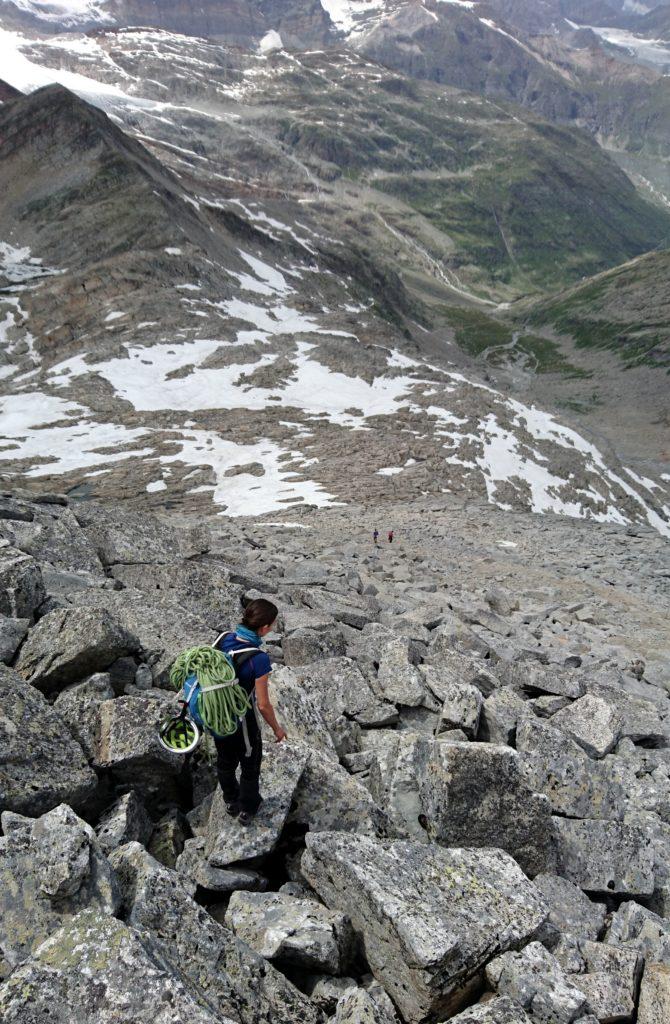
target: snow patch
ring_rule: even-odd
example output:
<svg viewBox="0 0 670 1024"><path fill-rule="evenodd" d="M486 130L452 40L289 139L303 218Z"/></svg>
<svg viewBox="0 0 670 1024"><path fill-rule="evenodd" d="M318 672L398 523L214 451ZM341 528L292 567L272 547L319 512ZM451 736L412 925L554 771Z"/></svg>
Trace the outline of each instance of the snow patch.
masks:
<svg viewBox="0 0 670 1024"><path fill-rule="evenodd" d="M258 48L259 52L263 55L282 50L283 48L283 42L279 33L275 30L271 30L261 39Z"/></svg>

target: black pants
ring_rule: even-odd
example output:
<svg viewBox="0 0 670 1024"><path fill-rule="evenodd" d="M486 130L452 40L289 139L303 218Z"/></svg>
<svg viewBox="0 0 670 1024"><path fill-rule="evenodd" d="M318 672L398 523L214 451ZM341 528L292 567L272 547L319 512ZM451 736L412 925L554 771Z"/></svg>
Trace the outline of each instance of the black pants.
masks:
<svg viewBox="0 0 670 1024"><path fill-rule="evenodd" d="M240 727L232 736L214 740L217 751L217 774L226 804L237 803L240 810L255 814L262 800L259 789L262 757L262 737L255 719L250 715L247 719L251 753L247 756L243 731ZM239 784L236 773L239 766L241 770Z"/></svg>

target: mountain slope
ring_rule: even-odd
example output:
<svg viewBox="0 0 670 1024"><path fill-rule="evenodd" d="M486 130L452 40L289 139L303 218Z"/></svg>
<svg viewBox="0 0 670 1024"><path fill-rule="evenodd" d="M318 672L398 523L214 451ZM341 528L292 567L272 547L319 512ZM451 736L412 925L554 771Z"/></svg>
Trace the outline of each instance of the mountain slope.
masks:
<svg viewBox="0 0 670 1024"><path fill-rule="evenodd" d="M624 265L605 272L592 279L537 305L529 319L531 323L552 325L556 330L574 337L578 346L611 349L628 366L646 365L670 369L670 251L647 253Z"/></svg>
<svg viewBox="0 0 670 1024"><path fill-rule="evenodd" d="M234 514L266 513L303 504L410 497L420 491L487 498L501 507L549 511L616 522L644 519L662 532L670 531L662 498L645 484L629 484L619 463L553 417L460 374L439 354L429 362L422 355L425 333L406 317L412 310L400 284L365 256L310 227L308 211L291 226L269 217L251 200L222 207L188 193L182 182L99 112L56 86L14 101L1 108L0 187L12 189L2 220L5 287L0 294L1 335L5 361L0 376L4 479L65 488L79 495L204 511L213 507ZM67 228L70 266L58 263L58 231Z"/></svg>

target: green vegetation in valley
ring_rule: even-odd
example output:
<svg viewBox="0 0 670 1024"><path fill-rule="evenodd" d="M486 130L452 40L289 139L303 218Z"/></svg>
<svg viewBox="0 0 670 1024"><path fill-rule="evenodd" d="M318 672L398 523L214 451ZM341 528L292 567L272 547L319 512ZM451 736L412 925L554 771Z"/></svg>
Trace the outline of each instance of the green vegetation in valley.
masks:
<svg viewBox="0 0 670 1024"><path fill-rule="evenodd" d="M551 325L556 332L572 337L578 347L608 349L617 353L627 368L643 365L661 367L670 372L670 251L648 253L639 259L604 274L557 297L537 304L528 318L533 325Z"/></svg>
<svg viewBox="0 0 670 1024"><path fill-rule="evenodd" d="M571 378L588 378L590 373L571 364L561 351L558 343L535 334L516 331L508 324L475 310L463 308L449 308L445 313L446 320L455 332L455 340L460 347L474 357L484 356L488 365L497 366L522 361L527 368L538 374L558 373Z"/></svg>

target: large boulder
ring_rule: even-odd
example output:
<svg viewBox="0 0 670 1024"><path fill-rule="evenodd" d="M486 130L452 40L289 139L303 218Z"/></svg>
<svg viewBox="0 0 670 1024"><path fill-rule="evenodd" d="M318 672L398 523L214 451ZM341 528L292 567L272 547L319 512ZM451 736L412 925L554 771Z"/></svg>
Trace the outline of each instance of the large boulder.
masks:
<svg viewBox="0 0 670 1024"><path fill-rule="evenodd" d="M287 819L289 824L298 825L311 831L331 831L354 832L369 835L384 835L389 833L389 818L375 801L367 788L359 779L351 775L341 766L324 758L320 752L305 747L306 758L305 766L293 796L293 803Z"/></svg>
<svg viewBox="0 0 670 1024"><path fill-rule="evenodd" d="M236 892L231 896L224 922L233 932L265 958L282 966L311 972L340 975L345 973L352 959L354 950L354 936L349 918L344 914L329 909L316 901L275 892L263 893Z"/></svg>
<svg viewBox="0 0 670 1024"><path fill-rule="evenodd" d="M82 748L74 738L63 718L49 705L43 695L8 668L0 665L0 810L10 810L29 815L39 815L64 801L79 809L97 788L97 777L88 764Z"/></svg>
<svg viewBox="0 0 670 1024"><path fill-rule="evenodd" d="M576 976L571 980L587 996L588 1005L599 1021L612 1021L631 1022L634 1017L639 984L643 961L636 951L603 943L585 942L582 946L582 952L585 960L586 972Z"/></svg>
<svg viewBox="0 0 670 1024"><path fill-rule="evenodd" d="M583 992L564 974L558 961L538 942L532 942L519 952L509 951L493 960L486 968L486 980L499 994L507 996L531 1014L532 1020L538 1024L571 1024L587 1013L587 999Z"/></svg>
<svg viewBox="0 0 670 1024"><path fill-rule="evenodd" d="M229 1019L205 1007L198 991L188 991L177 973L166 970L149 938L144 941L125 924L90 907L66 922L35 950L34 957L18 967L0 989L0 1019L6 1024L150 1024L235 1024Z"/></svg>
<svg viewBox="0 0 670 1024"><path fill-rule="evenodd" d="M391 704L414 707L422 704L426 696L426 690L422 676L411 660L410 641L404 638L395 638L386 643L381 651L377 681L378 692L383 699Z"/></svg>
<svg viewBox="0 0 670 1024"><path fill-rule="evenodd" d="M330 724L342 716L366 722L375 714L381 715L391 713L392 706L379 700L375 695L367 680L354 660L348 657L335 657L324 659L313 664L295 667L293 671L298 682L318 701L325 719Z"/></svg>
<svg viewBox="0 0 670 1024"><path fill-rule="evenodd" d="M155 591L148 593L128 588L122 591L86 590L70 595L70 603L78 608L106 609L125 630L137 638L141 659L151 668L155 686L168 686L169 669L176 657L184 650L195 645L213 643L219 630L210 628L204 621L182 606L169 592Z"/></svg>
<svg viewBox="0 0 670 1024"><path fill-rule="evenodd" d="M167 751L158 740L158 728L162 720L176 713L177 705L173 694L162 691L149 691L142 694L120 697L102 702L99 709L100 729L94 764L97 768L111 771L116 782L135 787L141 795L151 797L162 793L169 798L171 782L185 769L184 756Z"/></svg>
<svg viewBox="0 0 670 1024"><path fill-rule="evenodd" d="M103 812L96 828L97 837L101 847L107 853L129 842L138 841L143 845L147 844L153 829L153 825L141 800L133 790L123 795L110 807Z"/></svg>
<svg viewBox="0 0 670 1024"><path fill-rule="evenodd" d="M26 680L45 693L51 693L71 683L77 682L94 673L103 671L119 658L138 650L138 641L106 609L55 609L43 617L29 633L16 662L16 669Z"/></svg>
<svg viewBox="0 0 670 1024"><path fill-rule="evenodd" d="M208 861L206 853L206 839L202 835L186 840L183 850L176 859L175 867L178 872L196 884L200 890L204 890L208 893L228 893L240 890L263 891L267 888L267 879L257 871L242 865L233 865L223 868L215 867Z"/></svg>
<svg viewBox="0 0 670 1024"><path fill-rule="evenodd" d="M322 711L319 696L303 683L299 682L293 670L285 667L274 668L270 678L269 695L278 718L292 740L298 739L323 752L325 756L337 760L337 751L327 722Z"/></svg>
<svg viewBox="0 0 670 1024"><path fill-rule="evenodd" d="M113 915L118 908L118 894L113 871L98 843L93 829L83 821L66 805L60 805L38 819L26 819L0 839L0 974L6 975L16 966L31 956L35 949L67 919L85 908L92 907Z"/></svg>
<svg viewBox="0 0 670 1024"><path fill-rule="evenodd" d="M516 744L528 783L536 791L546 795L555 813L571 817L613 819L622 818L625 812L627 785L630 773L618 759L607 758L602 761L594 761L576 743L550 724L536 719L524 718L517 726Z"/></svg>
<svg viewBox="0 0 670 1024"><path fill-rule="evenodd" d="M565 971L576 973L585 968L581 948L583 943L597 939L604 928L607 909L604 904L591 901L573 882L550 873L543 873L534 877L534 882L549 908L549 914L539 937L554 954Z"/></svg>
<svg viewBox="0 0 670 1024"><path fill-rule="evenodd" d="M648 963L662 963L670 967L670 921L662 917L633 901L628 901L621 904L619 908L613 915L606 939L607 943L635 950L643 956Z"/></svg>
<svg viewBox="0 0 670 1024"><path fill-rule="evenodd" d="M501 996L476 1005L451 1018L450 1024L534 1024L534 1020L529 1017L519 1004L505 996Z"/></svg>
<svg viewBox="0 0 670 1024"><path fill-rule="evenodd" d="M103 565L110 566L120 563L141 564L162 564L192 558L208 550L210 543L208 532L204 528L180 529L144 512L135 512L125 507L119 508L89 502L80 504L73 510L77 520L85 535L96 551Z"/></svg>
<svg viewBox="0 0 670 1024"><path fill-rule="evenodd" d="M601 758L614 749L620 734L621 721L616 709L600 697L590 694L586 695L552 716L552 726L560 729L569 736L593 758Z"/></svg>
<svg viewBox="0 0 670 1024"><path fill-rule="evenodd" d="M34 558L24 552L8 547L0 548L0 614L17 619L31 618L46 596L41 570Z"/></svg>
<svg viewBox="0 0 670 1024"><path fill-rule="evenodd" d="M398 1024L398 1018L390 1001L376 1000L370 992L362 988L354 988L345 992L337 1002L333 1024Z"/></svg>
<svg viewBox="0 0 670 1024"><path fill-rule="evenodd" d="M153 943L170 968L190 985L197 986L203 1001L218 1013L245 1024L318 1024L316 1008L275 968L218 922L193 899L195 884L158 863L136 842L114 851L110 858L119 878L128 924Z"/></svg>
<svg viewBox="0 0 670 1024"><path fill-rule="evenodd" d="M213 629L219 631L235 627L242 613L241 598L242 588L230 582L228 569L215 562L198 562L182 560L167 564L139 565L118 564L113 567L112 575L126 587L141 591L150 595L160 592L170 595L171 600L178 603Z"/></svg>
<svg viewBox="0 0 670 1024"><path fill-rule="evenodd" d="M113 699L115 695L109 673L97 673L84 682L68 687L59 694L53 705L58 714L62 716L73 735L78 741L90 762L95 757L100 734L100 705L105 701Z"/></svg>
<svg viewBox="0 0 670 1024"><path fill-rule="evenodd" d="M670 966L652 963L646 966L641 986L637 1020L637 1024L659 1024L670 1019Z"/></svg>
<svg viewBox="0 0 670 1024"><path fill-rule="evenodd" d="M265 795L259 810L249 825L244 827L227 813L220 788L215 791L206 831L206 852L208 861L213 867L222 868L234 863L265 855L271 852L277 844L288 814L297 786L305 768L308 755L307 749L285 741L280 744L270 744L263 760L261 776L261 788Z"/></svg>
<svg viewBox="0 0 670 1024"><path fill-rule="evenodd" d="M653 854L643 830L617 821L555 819L558 873L570 880L586 891L624 895L650 896L654 891Z"/></svg>
<svg viewBox="0 0 670 1024"><path fill-rule="evenodd" d="M345 655L346 645L341 629L336 625L322 627L318 630L307 628L299 628L284 638L282 647L285 664L292 667L307 664L325 659Z"/></svg>
<svg viewBox="0 0 670 1024"><path fill-rule="evenodd" d="M16 548L31 555L41 565L65 572L104 577L103 567L91 542L79 525L71 509L58 504L31 503L24 506L30 518L0 520L0 535Z"/></svg>
<svg viewBox="0 0 670 1024"><path fill-rule="evenodd" d="M10 617L0 614L0 662L7 664L11 663L20 645L24 639L28 631L31 621L27 618L16 618Z"/></svg>
<svg viewBox="0 0 670 1024"><path fill-rule="evenodd" d="M439 743L433 744L432 755L420 775L420 800L428 834L435 841L449 845L477 847L499 847L513 856L527 874L533 875L550 869L554 863L553 834L550 804L545 796L535 793L525 781L518 754L509 747L478 743Z"/></svg>
<svg viewBox="0 0 670 1024"><path fill-rule="evenodd" d="M331 832L307 835L301 869L308 882L329 907L349 914L361 939L370 969L395 1002L404 1018L413 1024L429 1016L439 1020L456 1011L480 983L484 966L495 955L524 944L542 923L547 913L540 895L511 858L500 850L449 849L406 841L384 842L363 836Z"/></svg>

